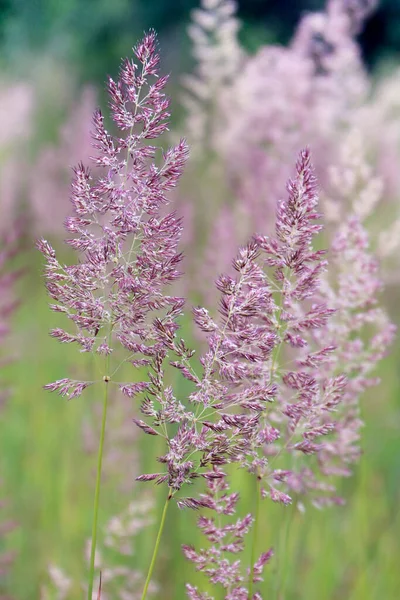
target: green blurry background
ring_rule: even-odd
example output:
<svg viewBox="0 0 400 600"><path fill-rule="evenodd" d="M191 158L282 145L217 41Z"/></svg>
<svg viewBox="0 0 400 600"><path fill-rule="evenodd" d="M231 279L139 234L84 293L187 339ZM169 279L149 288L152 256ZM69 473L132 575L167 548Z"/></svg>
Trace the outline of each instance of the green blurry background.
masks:
<svg viewBox="0 0 400 600"><path fill-rule="evenodd" d="M0 40L1 50L0 61L4 69L23 69L42 54L50 54L58 60L71 64L83 80L91 79L104 80L105 74L115 71L115 66L128 52L143 31L151 27L155 28L161 37L165 54L168 46L174 59L174 76L187 59L185 28L189 18L190 10L198 5L196 0L70 0L0 0ZM251 48L256 48L259 43L269 41L284 43L288 41L301 15L308 11L322 9L325 0L240 0L238 14L244 25L241 34L244 43ZM381 0L378 7L368 21L360 39L366 61L374 67L383 59L400 57L400 0Z"/></svg>
<svg viewBox="0 0 400 600"><path fill-rule="evenodd" d="M42 587L48 579L48 563L58 564L78 583L71 598L82 598L79 583L86 571L83 548L91 530L94 454L86 449L81 424L91 418L94 398L89 394L69 403L42 391L43 384L66 375L76 358L76 349L57 343L48 337L48 329L57 322L48 309L41 278L41 260L29 243L23 259L28 262L27 273L19 285L24 301L14 319L14 331L9 349L18 359L5 369L5 380L12 382L13 393L1 416L2 495L7 502L3 512L17 521L18 526L0 542L17 555L5 585L6 593L19 600L39 600ZM364 398L363 457L353 478L342 483L342 492L348 500L347 507L320 511L308 509L305 515L269 505L265 529L259 539L276 548L279 557L267 571L265 599L310 600L395 600L400 597L400 484L399 346L381 366L382 385ZM8 0L0 1L0 65L4 77L35 78L43 64L52 64L51 71L69 75L73 94L87 81L101 86L107 73L116 74L121 57L127 55L144 30L153 26L159 33L164 55L163 71L172 70L175 85L181 72L190 68L189 42L185 32L190 10L197 5L196 0ZM291 0L250 0L239 2L243 42L250 50L265 42L287 42L302 12L323 6L323 2ZM163 586L159 598L184 599L184 581L197 581L192 566L181 557L180 543L197 543L193 512L180 513L175 507L170 513L157 574ZM400 52L400 0L384 0L360 37L365 57L372 70L387 62L398 63ZM42 107L36 114L40 126L36 144L52 139L62 107L53 105L55 79L47 78L42 85ZM106 478L101 507L101 524L128 503L131 489L135 491L130 472L120 474L126 492L120 493L121 481ZM139 537L136 557L131 558L135 566L146 568L155 533L151 529ZM132 462L149 462L155 448L146 448L147 438L132 452ZM251 507L253 490L242 475L242 508ZM387 298L394 320L400 321L393 288ZM276 589L274 580L283 580L282 589ZM180 118L175 106L174 119Z"/></svg>

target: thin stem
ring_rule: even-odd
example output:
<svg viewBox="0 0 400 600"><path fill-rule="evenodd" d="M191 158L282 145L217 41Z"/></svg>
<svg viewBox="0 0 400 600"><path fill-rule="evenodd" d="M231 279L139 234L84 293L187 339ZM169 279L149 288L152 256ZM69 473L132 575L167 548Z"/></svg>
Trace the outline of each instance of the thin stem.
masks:
<svg viewBox="0 0 400 600"><path fill-rule="evenodd" d="M253 541L252 543L251 554L250 576L249 583L249 600L252 600L253 591L254 567L256 561L256 557L258 536L259 523L260 509L260 503L261 491L260 478L257 474L256 499L255 512Z"/></svg>
<svg viewBox="0 0 400 600"><path fill-rule="evenodd" d="M152 557L151 562L149 567L141 600L145 600L147 595L148 588L150 583L154 568L159 548L161 538L165 523L168 506L170 501L172 497L172 491L173 490L169 489L169 493L165 502L162 514L159 528L156 540Z"/></svg>
<svg viewBox="0 0 400 600"><path fill-rule="evenodd" d="M89 574L88 595L88 600L92 600L93 587L95 563L95 557L97 536L98 516L101 481L102 464L105 433L107 413L108 393L108 381L105 381L103 407L102 423L98 453L97 471L94 504L94 508L92 532L91 549Z"/></svg>

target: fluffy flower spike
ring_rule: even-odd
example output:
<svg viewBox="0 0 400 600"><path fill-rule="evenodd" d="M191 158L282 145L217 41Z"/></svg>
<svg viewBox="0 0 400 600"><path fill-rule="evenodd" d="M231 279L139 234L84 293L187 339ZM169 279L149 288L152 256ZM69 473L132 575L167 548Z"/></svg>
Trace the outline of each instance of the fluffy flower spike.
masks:
<svg viewBox="0 0 400 600"><path fill-rule="evenodd" d="M79 255L79 262L70 266L60 264L52 247L43 239L37 243L46 260L46 283L49 294L56 303L50 306L54 311L62 313L72 322L72 331L53 329L50 334L63 343L76 343L82 352L92 352L109 359L116 344L127 350L131 363L156 356L163 346L158 331L161 326L173 331L184 301L180 298L166 295L164 287L180 277L179 266L181 256L177 249L182 227L175 213L164 211L169 202L168 193L177 183L187 156L187 147L184 139L175 147L165 151L153 142L167 130L169 100L164 93L167 77L159 77L155 33L151 30L134 49L136 61L128 59L123 63L118 81L108 80L111 115L121 135L113 136L106 130L103 115L99 110L94 115L93 144L98 153L92 160L100 170L96 179L88 168L80 163L74 170L71 199L74 213L66 219L65 226L71 237L66 241ZM91 382L79 382L63 379L45 387L71 397L78 396ZM121 391L131 397L144 389L138 385L120 385Z"/></svg>

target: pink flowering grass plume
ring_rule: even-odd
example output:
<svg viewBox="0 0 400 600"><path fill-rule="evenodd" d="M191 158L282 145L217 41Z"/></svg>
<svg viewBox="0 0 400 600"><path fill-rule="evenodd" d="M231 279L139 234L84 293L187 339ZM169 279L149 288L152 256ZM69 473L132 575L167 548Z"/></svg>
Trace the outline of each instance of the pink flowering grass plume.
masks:
<svg viewBox="0 0 400 600"><path fill-rule="evenodd" d="M318 368L334 350L334 346L316 348L309 336L313 330L323 329L335 311L317 299L320 277L326 268L325 251L315 251L312 247L313 237L323 229L318 222L316 183L307 150L299 156L295 179L288 184L288 199L278 204L275 238L259 235L241 249L233 264L237 276L221 276L216 284L221 293L220 310L223 322L219 324L203 309L195 309L195 320L203 331L208 331L209 350L203 358L206 382L193 399L217 410L220 419L215 423L204 422L205 426L217 431L223 436L228 430L232 439L241 441L241 464L255 474L263 487L263 494L286 505L291 498L278 490L293 474L286 467L285 455L292 454L310 463L309 455L316 454L325 446L319 438L330 435L335 427L333 413L342 396L345 380L339 373L336 377L320 377ZM291 353L301 351L302 361L295 370L283 367L286 349ZM211 406L204 403L204 390L211 386L215 389ZM283 454L283 468L276 468L274 454L278 459Z"/></svg>
<svg viewBox="0 0 400 600"><path fill-rule="evenodd" d="M183 552L186 558L196 566L196 570L203 572L216 590L220 588L224 590L224 598L228 600L246 600L250 599L248 587L250 572L243 567L240 556L244 549L246 537L253 526L254 520L252 515L248 514L243 518L234 519L239 495L235 493L229 493L229 487L225 475L221 472L216 471L220 476L209 481L205 497L215 512L215 516L200 516L198 520L198 526L208 542L209 546L197 552L193 546L183 545ZM262 571L273 555L272 548L258 557L253 567L253 584L262 581ZM200 592L197 587L187 584L186 589L188 598L192 600L204 600L213 598L207 594ZM252 600L260 600L261 596L258 592L251 596Z"/></svg>
<svg viewBox="0 0 400 600"><path fill-rule="evenodd" d="M346 393L356 401L368 382L361 380L384 353L391 337L392 326L382 317L388 328L381 339L379 351L374 337L365 348L367 362L354 371L354 361L348 377L339 371L343 367L340 360L348 361L347 356L336 357L337 343L334 333L340 324L340 352L355 335L355 311L361 311L357 316L357 327L372 320L372 314L364 310L376 305L376 295L381 286L376 271L376 262L368 254L365 238L354 238L357 230L353 223L337 237L333 251L333 260L340 262L340 239L345 240L357 277L347 273L348 263L343 264L338 291L334 292L320 282L327 274L326 251L313 249L313 239L323 229L319 221L317 188L308 150L301 152L296 169L296 178L288 183L288 199L278 204L275 238L258 235L240 251L233 264L236 277L222 275L216 285L221 294L219 323L205 308L194 308L195 322L207 336L208 349L200 358L203 369L201 376L195 373L171 334L165 332L165 341L183 358L173 364L197 387L189 398L195 409L181 414L182 423L175 440L170 440L170 452L159 460L168 466L169 472L140 476L142 480L168 481L174 489L182 485L183 480L173 480L170 475L179 474L185 469L189 479L209 462L213 467L240 460L263 484L263 495L284 504L291 503L291 498L282 488L313 495L315 503L338 502L333 484L317 480L317 475L324 475L324 458L340 430L341 408ZM140 427L147 433L154 435L161 419L151 402L146 400L141 410L153 423L140 422ZM198 502L192 498L179 501L181 506L205 506L204 498ZM287 469L287 454L295 457L296 470ZM204 454L197 459L192 446ZM210 470L204 477L213 479L216 475ZM339 298L348 310L340 310ZM335 301L336 306L330 307L326 300ZM279 459L282 465L279 469L274 463Z"/></svg>
<svg viewBox="0 0 400 600"><path fill-rule="evenodd" d="M176 184L187 153L184 142L163 154L161 166L153 162L158 148L148 142L165 132L168 102L162 91L168 79L159 78L150 86L147 79L157 75L158 56L155 52L155 36L151 32L136 49L136 54L142 65L141 73L129 59L124 65L119 82L109 81L112 117L126 137L114 138L104 129L104 118L99 110L94 117L94 145L101 152L92 161L106 172L94 183L88 169L81 165L76 168L71 199L75 215L66 219L65 226L71 237L66 242L82 256L78 265L61 266L51 246L44 239L37 243L46 259L46 283L49 294L58 303L50 305L52 309L66 315L73 323L76 332L70 333L61 329L52 330L51 335L64 343L77 343L82 352L93 352L109 361L115 341L127 350L129 359L137 366L148 363L147 359L135 364L136 353L150 357L156 355L159 347L157 330L151 322L151 314L164 309L167 314L162 320L173 326L173 318L180 312L183 300L162 294L163 287L180 276L177 268L181 257L176 249L182 227L172 213L163 216L159 213L167 202L166 193ZM91 382L75 382L64 379L46 387L63 395L80 395ZM130 397L142 390L139 383L132 387L121 385L121 390Z"/></svg>
<svg viewBox="0 0 400 600"><path fill-rule="evenodd" d="M254 531L259 529L261 495L285 506L296 498L311 497L315 503L339 502L335 487L325 475L334 460L351 462L356 456L352 440L345 452L337 434L349 437L341 423L341 405L351 406L350 420L359 395L346 399L348 378L334 358L337 347L328 324L338 309L329 305L328 285L320 284L328 267L325 250L315 250L315 236L321 232L316 183L308 149L300 153L294 179L288 182L288 197L277 204L275 237L257 233L232 261L233 274L220 275L215 285L220 294L219 317L215 318L203 307L193 309L194 321L207 338L203 353L194 361L194 352L181 337L178 322L184 303L182 298L166 294L165 287L179 279L181 221L172 213L167 213L168 195L180 176L187 152L184 141L164 153L150 142L167 130L168 102L163 93L166 78L158 78L154 34L150 32L134 50L141 68L129 60L124 63L119 81L109 80L111 115L122 137L110 136L99 111L94 116L95 163L102 171L96 181L82 164L76 168L72 191L73 216L66 219L69 245L79 253L79 262L70 266L60 264L53 248L43 239L37 244L47 260L46 283L55 311L65 314L75 330L53 329L50 334L63 343L76 343L81 351L96 355L100 374L97 380L63 378L44 387L69 398L80 396L88 386L102 387L104 393L97 471L87 600L92 600L100 486L109 389L113 385L129 398L139 397L141 415L132 420L143 434L161 438L164 449L153 472L138 475L137 481L158 483L168 489L142 598L147 598L169 505L174 498L181 509L218 508L211 493L196 492L204 480L215 493L225 465L245 467L256 479ZM232 599L242 597L247 583L250 599L264 560L257 561L255 536L247 575L231 562L232 579L222 583ZM185 399L171 386L165 372L172 366L192 387ZM131 363L134 369L131 381L119 381L121 363ZM247 516L236 525L237 537L247 532L251 519ZM362 282L368 287L368 258ZM372 360L383 354L386 339L381 338L381 349ZM370 284L371 298L378 289L375 283ZM352 391L364 389L361 379Z"/></svg>
<svg viewBox="0 0 400 600"><path fill-rule="evenodd" d="M362 391L378 381L367 376L385 353L393 335L393 328L384 316L376 324L378 333L362 342L361 327L374 320L376 296L381 286L376 274L376 263L368 253L365 239L352 222L337 239L332 260L339 261L341 244L347 243L346 252L354 258L355 280L347 273L345 264L335 288L329 288L325 278L328 272L327 252L313 247L322 227L319 221L317 187L308 149L299 155L295 178L288 183L288 199L277 203L276 236L256 235L238 254L233 263L234 275L222 275L215 283L221 295L218 320L202 307L194 308L194 320L207 339L206 349L200 357L201 373L192 367L192 353L174 333L160 326L165 343L180 359L171 363L196 387L189 396L190 408L181 405L170 388L161 388L162 373L159 369L141 409L145 419L135 422L148 435L160 435L159 429L169 423L179 423L177 434L172 438L164 428L169 451L158 459L166 470L139 476L137 480L167 483L170 491L167 500L177 495L180 508L216 508L209 495L182 497L180 491L200 476L210 482L224 477L218 469L229 464L237 464L254 474L257 482L255 529L259 527L261 496L285 506L295 501L302 504L309 498L317 506L341 502L332 475L350 475L350 466L358 457L359 426L358 401ZM362 352L349 363L353 340ZM196 562L203 555L192 555ZM197 590L189 588L193 598ZM248 586L253 587L251 574Z"/></svg>
<svg viewBox="0 0 400 600"><path fill-rule="evenodd" d="M215 386L213 407L220 415L220 421L204 425L222 433L233 427L233 437L243 437L241 463L258 476L263 495L283 504L290 503L293 494L299 502L309 495L316 505L341 502L330 474L349 475L351 465L359 456L358 442L360 424L358 402L361 394L366 388L377 384L377 380L369 375L386 352L393 338L394 328L376 302L382 286L378 274L376 261L369 252L366 232L354 217L336 235L331 254L333 268L328 272L327 251L313 249L313 239L322 229L317 211L318 196L308 151L302 151L296 169L296 178L288 183L288 199L278 204L275 238L258 235L241 251L234 263L237 277L221 276L216 285L222 293L220 307L223 319L221 326L203 309L195 309L195 320L208 335L209 351L202 360L209 375L208 385ZM219 381L210 377L217 370ZM240 414L224 414L233 409Z"/></svg>
<svg viewBox="0 0 400 600"><path fill-rule="evenodd" d="M151 386L148 381L118 382L117 371L123 361L129 361L135 369L155 363L160 369L166 354L165 345L159 330L175 331L183 303L181 298L164 294L164 287L178 279L181 256L177 250L182 225L176 215L165 211L169 192L176 184L187 156L185 141L166 151L151 142L167 131L168 101L163 92L168 77L159 77L155 34L151 31L134 50L137 63L129 59L123 62L119 80L109 79L108 88L112 119L120 132L120 136L112 136L106 130L102 113L97 110L94 116L94 146L98 152L92 162L102 170L100 176L94 181L89 170L81 164L76 167L71 198L74 214L66 219L65 226L71 237L66 241L79 255L79 262L69 266L60 264L51 245L43 239L38 242L38 247L46 258L46 286L53 301L52 309L65 315L72 322L73 332L59 328L53 329L50 334L63 343L76 343L82 352L90 352L98 358L102 375L97 381L74 380L65 377L44 387L69 398L78 397L87 387L96 383L103 387L104 397L95 496L94 520L89 578L88 599L92 596L101 472L109 385L117 385L122 393L132 398Z"/></svg>

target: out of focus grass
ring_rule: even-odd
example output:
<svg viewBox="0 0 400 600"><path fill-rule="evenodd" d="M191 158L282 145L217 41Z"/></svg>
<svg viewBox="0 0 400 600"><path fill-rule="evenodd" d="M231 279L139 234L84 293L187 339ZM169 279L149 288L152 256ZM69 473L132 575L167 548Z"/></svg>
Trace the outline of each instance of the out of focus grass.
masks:
<svg viewBox="0 0 400 600"><path fill-rule="evenodd" d="M42 385L70 373L75 360L83 358L74 347L60 344L48 337L48 328L56 324L56 317L48 310L46 298L40 279L40 258L32 256L30 272L23 285L23 302L15 321L16 335L12 350L19 358L7 368L6 376L12 383L14 392L2 416L0 441L4 472L1 494L8 500L8 512L18 521L19 527L8 536L9 545L16 550L17 556L9 580L10 591L17 600L39 600L41 585L47 581L47 566L51 563L60 565L77 583L70 600L84 597L78 582L85 578L84 544L91 530L94 454L85 453L82 435L82 420L91 416L90 403L97 399L89 394L69 402L42 390ZM400 513L398 509L400 498L400 446L399 365L400 350L399 346L381 368L382 385L363 399L363 456L353 478L342 483L342 490L348 501L347 506L319 511L309 507L304 514L266 502L259 551L274 547L276 554L267 571L265 582L261 587L263 598L278 600L398 600L400 587ZM196 514L190 511L182 512L173 506L169 513L157 574L164 599L184 599L184 581L202 582L201 576L182 558L180 543L201 543L195 526ZM107 481L103 490L100 517L102 523L131 500L130 493L123 497L113 481ZM253 482L242 472L234 478L241 486L241 512L251 511L254 497ZM147 566L155 534L153 530L141 536L136 557L141 568ZM132 456L138 455L137 439L148 464L154 450L153 439L148 436L138 437L132 424ZM159 504L163 502L164 490L149 486L157 495ZM126 472L120 472L121 480L127 477Z"/></svg>

